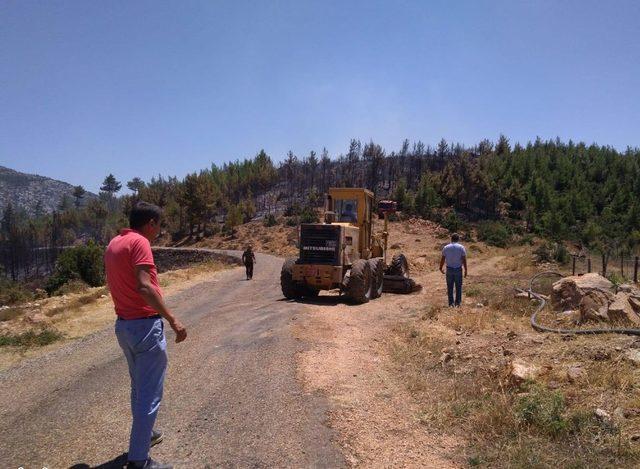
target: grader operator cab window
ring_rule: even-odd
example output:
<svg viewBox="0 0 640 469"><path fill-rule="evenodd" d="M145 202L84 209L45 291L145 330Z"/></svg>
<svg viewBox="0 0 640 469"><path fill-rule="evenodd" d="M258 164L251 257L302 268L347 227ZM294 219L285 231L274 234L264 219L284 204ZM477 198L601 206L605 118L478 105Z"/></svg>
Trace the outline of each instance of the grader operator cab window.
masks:
<svg viewBox="0 0 640 469"><path fill-rule="evenodd" d="M345 199L343 200L335 200L335 211L338 217L338 221L343 222L354 223L358 223L357 216L358 211L357 204L357 200L351 200Z"/></svg>

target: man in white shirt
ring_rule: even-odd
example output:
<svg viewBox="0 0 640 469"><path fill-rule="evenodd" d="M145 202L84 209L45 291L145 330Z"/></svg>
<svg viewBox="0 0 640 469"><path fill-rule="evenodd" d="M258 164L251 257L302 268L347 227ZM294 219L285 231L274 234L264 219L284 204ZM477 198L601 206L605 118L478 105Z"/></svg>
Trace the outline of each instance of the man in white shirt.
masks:
<svg viewBox="0 0 640 469"><path fill-rule="evenodd" d="M446 275L447 291L449 307L457 307L461 306L462 294L463 266L464 268L464 277L467 277L467 267L466 250L459 242L459 235L455 232L451 237L451 243L446 245L443 249L440 264L440 271L445 274L443 269L446 262ZM455 301L453 292L455 285Z"/></svg>

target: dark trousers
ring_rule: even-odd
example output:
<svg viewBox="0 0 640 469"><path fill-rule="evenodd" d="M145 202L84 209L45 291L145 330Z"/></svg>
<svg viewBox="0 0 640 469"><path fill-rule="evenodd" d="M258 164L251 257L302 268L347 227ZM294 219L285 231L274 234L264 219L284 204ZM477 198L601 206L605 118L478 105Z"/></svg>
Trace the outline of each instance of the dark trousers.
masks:
<svg viewBox="0 0 640 469"><path fill-rule="evenodd" d="M449 306L458 306L461 304L462 294L462 285L463 277L462 268L453 268L447 267L446 274L447 291L448 299ZM455 302L454 299L454 285L456 290L455 295Z"/></svg>
<svg viewBox="0 0 640 469"><path fill-rule="evenodd" d="M253 275L253 263L246 263L245 265L246 269L246 273L247 279L251 279Z"/></svg>

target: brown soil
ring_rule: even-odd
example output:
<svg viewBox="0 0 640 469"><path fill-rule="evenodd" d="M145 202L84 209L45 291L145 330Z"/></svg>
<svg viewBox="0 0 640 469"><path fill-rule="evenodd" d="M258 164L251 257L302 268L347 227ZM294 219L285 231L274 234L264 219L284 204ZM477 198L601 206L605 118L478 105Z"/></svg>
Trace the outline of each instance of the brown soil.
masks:
<svg viewBox="0 0 640 469"><path fill-rule="evenodd" d="M629 462L635 457L628 438L640 432L639 392L633 384L640 372L624 359L624 352L637 343L630 337L613 336L581 337L568 341L561 336L540 334L532 330L528 321L535 304L526 299L514 299L514 287L526 287L528 279L537 271L550 268L533 264L531 246L498 249L479 243L466 243L469 261L469 276L465 280L465 295L461 309L446 308L446 289L444 277L438 270L441 247L449 241L446 231L431 222L414 220L390 225L391 254L404 251L410 262L412 275L423 287L421 292L405 296L388 294L364 305L352 306L339 302L336 292L324 292L297 324L296 333L314 346L299 356L300 378L308 390L325 393L334 405L329 422L339 433L342 447L351 466L459 467L487 461L497 466L528 466L539 460L541 468L554 458L560 466L592 460L617 468L616 458ZM500 419L490 413L458 411L465 406L498 396L515 403L523 390L508 389L508 366L517 357L542 368L539 384L564 394L568 413L592 415L596 408L627 413L627 418L620 425L622 442L615 449L607 438L598 436L587 447L553 444L532 430L522 428L521 442L510 441L496 454L490 444L500 438ZM567 368L579 364L587 373L577 381L567 379ZM496 408L496 413L510 413L512 407Z"/></svg>
<svg viewBox="0 0 640 469"><path fill-rule="evenodd" d="M255 252L269 253L283 257L293 257L297 255L298 250L296 246L297 240L297 227L286 226L284 217L279 217L277 225L270 227L265 227L262 221L254 221L237 227L236 232L233 236L225 236L220 234L194 242L188 240L184 240L178 245L185 246L231 250L244 250L250 244Z"/></svg>
<svg viewBox="0 0 640 469"><path fill-rule="evenodd" d="M385 294L382 298L363 305L353 306L341 303L334 292L324 293L318 300L319 305L298 323L296 332L300 337L313 343L313 348L299 355L300 377L308 391L319 391L329 396L335 407L330 416L330 424L339 431L341 445L350 465L358 467L459 467L463 465L457 451L459 443L455 437L425 431L419 420L420 409L402 381L398 380L389 356L390 332L397 324L414 318L416 307L426 303L433 294L433 278L425 275L437 262L443 232L430 222L414 222L391 225L390 256L397 252L403 252L408 255L414 278L424 286L421 292L405 296Z"/></svg>

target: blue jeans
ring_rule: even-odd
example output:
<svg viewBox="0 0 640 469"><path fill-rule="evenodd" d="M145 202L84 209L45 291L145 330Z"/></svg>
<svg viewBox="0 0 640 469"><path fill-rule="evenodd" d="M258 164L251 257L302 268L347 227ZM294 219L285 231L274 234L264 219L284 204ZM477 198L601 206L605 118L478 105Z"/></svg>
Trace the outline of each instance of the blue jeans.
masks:
<svg viewBox="0 0 640 469"><path fill-rule="evenodd" d="M462 267L456 268L447 267L446 274L447 291L448 299L449 306L458 306L461 304L462 294L462 284L463 278ZM453 295L454 285L456 290L455 295L455 302L454 299L454 293Z"/></svg>
<svg viewBox="0 0 640 469"><path fill-rule="evenodd" d="M145 461L148 457L151 437L153 428L162 397L164 380L167 364L166 341L162 319L158 318L145 318L130 320L116 320L115 331L119 344L122 349L127 360L131 382L131 401L132 423L128 457L129 461Z"/></svg>

